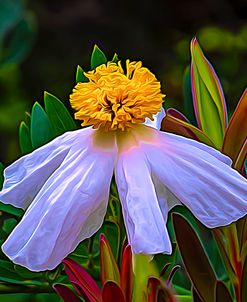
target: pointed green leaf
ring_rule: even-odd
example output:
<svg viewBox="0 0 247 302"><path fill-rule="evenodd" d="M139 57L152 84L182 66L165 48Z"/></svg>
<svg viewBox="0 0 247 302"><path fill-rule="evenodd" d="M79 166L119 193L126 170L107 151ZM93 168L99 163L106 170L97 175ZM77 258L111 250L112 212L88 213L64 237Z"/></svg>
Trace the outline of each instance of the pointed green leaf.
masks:
<svg viewBox="0 0 247 302"><path fill-rule="evenodd" d="M26 154L32 151L33 150L31 140L30 134L30 130L24 121L22 121L19 128L19 141L20 147L22 154Z"/></svg>
<svg viewBox="0 0 247 302"><path fill-rule="evenodd" d="M207 302L211 302L215 301L215 291L217 279L213 269L210 263L207 255L204 250L202 245L197 235L190 224L179 214L173 213L172 215L174 228L178 245L185 267L192 282L199 295Z"/></svg>
<svg viewBox="0 0 247 302"><path fill-rule="evenodd" d="M117 63L119 60L119 58L117 54L115 52L112 59L113 64L114 63Z"/></svg>
<svg viewBox="0 0 247 302"><path fill-rule="evenodd" d="M75 130L76 129L76 125L70 114L62 102L57 98L51 94L47 92L44 93L44 99L45 107L52 129L55 136L59 136L60 135L67 131Z"/></svg>
<svg viewBox="0 0 247 302"><path fill-rule="evenodd" d="M24 211L22 209L16 208L13 206L9 204L5 204L1 202L0 203L0 211L11 214L15 216L20 217L24 214Z"/></svg>
<svg viewBox="0 0 247 302"><path fill-rule="evenodd" d="M76 74L76 83L81 82L86 82L90 81L88 79L84 74L84 71L78 64Z"/></svg>
<svg viewBox="0 0 247 302"><path fill-rule="evenodd" d="M37 148L43 145L48 142L54 137L48 117L44 110L38 102L36 102L33 106L31 116L31 130L30 128L31 134L31 140L33 148Z"/></svg>
<svg viewBox="0 0 247 302"><path fill-rule="evenodd" d="M100 237L100 262L101 272L100 270L101 281L103 284L107 281L112 280L110 281L115 281L119 286L120 284L120 275L118 267L110 246L108 241L104 235L105 234L101 234Z"/></svg>
<svg viewBox="0 0 247 302"><path fill-rule="evenodd" d="M222 151L233 159L234 163L237 159L237 158L246 139L247 133L247 125L246 121L247 113L247 89L245 89L244 93L243 93L233 114L229 123L229 125L226 131L222 148Z"/></svg>
<svg viewBox="0 0 247 302"><path fill-rule="evenodd" d="M107 59L104 53L100 49L97 45L95 45L91 56L91 68L92 70L96 68L98 66L104 64L106 64L107 60Z"/></svg>
<svg viewBox="0 0 247 302"><path fill-rule="evenodd" d="M227 124L227 113L224 95L220 82L212 66L205 57L195 37L191 43L191 54L192 58L191 67L191 72L192 92L195 112L198 124L204 133L211 139L218 149L220 149L222 145L224 134Z"/></svg>
<svg viewBox="0 0 247 302"><path fill-rule="evenodd" d="M18 223L16 219L12 218L9 218L4 220L2 228L4 232L6 232L7 234L11 234L10 233L17 224Z"/></svg>

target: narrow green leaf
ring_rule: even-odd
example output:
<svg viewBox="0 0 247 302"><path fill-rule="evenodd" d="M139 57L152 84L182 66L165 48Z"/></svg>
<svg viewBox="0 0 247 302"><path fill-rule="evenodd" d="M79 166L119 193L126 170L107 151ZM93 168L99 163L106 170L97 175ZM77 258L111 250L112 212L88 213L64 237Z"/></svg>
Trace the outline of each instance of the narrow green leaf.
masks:
<svg viewBox="0 0 247 302"><path fill-rule="evenodd" d="M97 45L95 45L91 56L91 68L92 70L96 68L98 66L104 64L106 64L107 60L106 56L105 55L100 49Z"/></svg>
<svg viewBox="0 0 247 302"><path fill-rule="evenodd" d="M43 145L51 140L54 136L53 137L51 126L47 115L44 110L38 102L36 102L33 106L31 116L31 130L30 128L31 134L31 140L33 148L37 148Z"/></svg>
<svg viewBox="0 0 247 302"><path fill-rule="evenodd" d="M113 64L114 63L117 63L119 60L119 58L117 54L115 52L112 59Z"/></svg>
<svg viewBox="0 0 247 302"><path fill-rule="evenodd" d="M222 88L219 80L212 66L205 57L195 37L191 43L191 54L192 58L191 65L191 77L193 101L197 120L199 126L207 136L211 139L218 149L220 149L222 145L224 134L227 124L227 113L225 100Z"/></svg>
<svg viewBox="0 0 247 302"><path fill-rule="evenodd" d="M212 268L207 255L204 250L202 245L197 235L190 224L179 214L173 213L172 215L174 228L178 245L185 267L192 282L199 295L202 297L205 302L215 302L215 289L217 280L213 268Z"/></svg>
<svg viewBox="0 0 247 302"><path fill-rule="evenodd" d="M78 64L76 72L76 83L81 82L86 82L90 81L88 79L84 74L84 71Z"/></svg>
<svg viewBox="0 0 247 302"><path fill-rule="evenodd" d="M76 125L70 114L62 102L57 98L51 94L47 92L44 93L44 99L45 107L52 129L55 137L56 136L60 135L67 131L75 130L76 129Z"/></svg>
<svg viewBox="0 0 247 302"><path fill-rule="evenodd" d="M100 236L100 264L101 270L100 274L102 283L104 283L109 280L114 281L119 285L120 285L120 275L118 267L111 248L109 243L104 234L102 233Z"/></svg>
<svg viewBox="0 0 247 302"><path fill-rule="evenodd" d="M1 202L0 203L0 211L10 214L11 214L15 216L20 217L24 214L24 211L22 209L16 208L13 206L9 204L5 204Z"/></svg>
<svg viewBox="0 0 247 302"><path fill-rule="evenodd" d="M11 234L10 233L17 224L19 222L15 219L13 218L9 218L4 220L2 228L4 232L6 232L7 234Z"/></svg>
<svg viewBox="0 0 247 302"><path fill-rule="evenodd" d="M30 135L30 130L24 121L22 121L19 128L19 141L20 147L22 154L26 154L32 151L33 150Z"/></svg>

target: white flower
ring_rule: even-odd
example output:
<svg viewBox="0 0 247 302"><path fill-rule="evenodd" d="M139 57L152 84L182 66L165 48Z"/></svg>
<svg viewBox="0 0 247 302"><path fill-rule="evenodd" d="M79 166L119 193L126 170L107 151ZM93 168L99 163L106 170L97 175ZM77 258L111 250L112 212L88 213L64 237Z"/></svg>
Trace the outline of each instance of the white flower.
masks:
<svg viewBox="0 0 247 302"><path fill-rule="evenodd" d="M94 113L88 119L82 113L84 122L97 125L96 129L89 127L64 134L15 162L5 170L5 180L3 189L0 193L0 200L26 210L21 222L14 229L2 247L5 254L16 263L25 266L31 270L38 271L55 268L83 240L91 236L101 227L106 212L110 185L113 174L115 174L129 242L134 253L154 254L159 253L171 253L172 249L166 225L168 211L176 204L182 204L188 207L201 222L210 228L226 225L244 216L247 212L247 182L238 172L231 168L231 159L210 147L190 139L157 130L149 126L140 123L150 117L138 94L138 99L128 107L135 106L136 111L125 108L124 112L131 115L132 121L123 115L122 105L111 114L112 120L103 114L109 114L109 109L103 104L103 108L98 115ZM71 97L71 102L74 107L79 94L83 98L84 86L76 89ZM137 66L128 81L139 81ZM154 122L157 127L160 123L163 114L158 114ZM79 113L89 107L77 108ZM151 88L151 95L157 99ZM116 104L111 100L110 106ZM137 105L143 109L138 111ZM149 98L145 94L145 101ZM92 123L94 117L96 122Z"/></svg>

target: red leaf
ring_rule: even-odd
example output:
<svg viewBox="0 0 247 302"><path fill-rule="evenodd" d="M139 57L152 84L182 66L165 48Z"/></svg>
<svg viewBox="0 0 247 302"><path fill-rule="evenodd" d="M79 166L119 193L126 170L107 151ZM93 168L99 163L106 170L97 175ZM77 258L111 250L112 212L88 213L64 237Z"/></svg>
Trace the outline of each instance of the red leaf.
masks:
<svg viewBox="0 0 247 302"><path fill-rule="evenodd" d="M104 285L103 287L102 294L102 302L125 302L124 296L122 291L120 287L115 282L111 281L107 281Z"/></svg>
<svg viewBox="0 0 247 302"><path fill-rule="evenodd" d="M53 287L57 294L62 298L64 302L81 302L81 300L76 296L74 292L67 287L61 284L54 284Z"/></svg>
<svg viewBox="0 0 247 302"><path fill-rule="evenodd" d="M167 114L183 121L187 123L190 123L188 119L179 111L173 108L169 108L166 110L166 114Z"/></svg>
<svg viewBox="0 0 247 302"><path fill-rule="evenodd" d="M120 282L121 288L124 294L126 302L132 302L133 281L134 280L132 262L132 254L130 245L129 245L125 247L122 258L122 262L121 273Z"/></svg>
<svg viewBox="0 0 247 302"><path fill-rule="evenodd" d="M66 259L62 261L65 267L65 271L74 287L79 293L86 296L90 302L101 302L101 291L99 287L92 277L76 262L72 259L66 258Z"/></svg>
<svg viewBox="0 0 247 302"><path fill-rule="evenodd" d="M234 162L236 161L239 153L246 139L247 127L246 119L247 113L247 89L246 89L241 97L235 110L232 116L225 134L224 139L222 150L223 152L232 158Z"/></svg>

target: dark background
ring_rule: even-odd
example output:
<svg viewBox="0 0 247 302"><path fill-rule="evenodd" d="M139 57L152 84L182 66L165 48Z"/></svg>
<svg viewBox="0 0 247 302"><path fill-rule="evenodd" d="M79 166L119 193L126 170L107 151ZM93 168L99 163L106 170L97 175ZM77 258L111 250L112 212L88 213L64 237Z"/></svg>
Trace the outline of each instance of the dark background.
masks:
<svg viewBox="0 0 247 302"><path fill-rule="evenodd" d="M175 107L183 112L183 74L190 61L189 45L192 38L196 35L204 51L216 70L221 80L231 114L247 82L247 25L246 21L247 1L243 0L234 1L212 0L190 1L142 1L138 0L130 1L106 1L94 0L50 1L46 0L40 1L0 0L0 160L5 166L18 157L20 153L18 145L18 127L20 122L24 117L25 111L30 111L35 100L43 104L43 94L45 90L57 96L69 107L68 97L75 82L75 75L76 67L79 63L85 70L89 69L90 54L95 43L111 58L116 51L121 59L142 60L145 66L149 67L162 83L163 92L167 95L166 102L166 107ZM13 10L18 15L12 25L5 28L8 21L13 18ZM22 20L26 20L28 30L21 30L19 25ZM11 3L10 10L5 8Z"/></svg>

